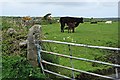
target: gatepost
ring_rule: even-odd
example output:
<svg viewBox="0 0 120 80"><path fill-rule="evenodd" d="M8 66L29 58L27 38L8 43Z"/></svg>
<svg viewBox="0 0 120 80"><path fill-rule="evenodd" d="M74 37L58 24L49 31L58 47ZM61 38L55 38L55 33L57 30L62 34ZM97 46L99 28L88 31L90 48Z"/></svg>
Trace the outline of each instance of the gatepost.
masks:
<svg viewBox="0 0 120 80"><path fill-rule="evenodd" d="M37 49L35 43L36 45L36 40L37 42L40 36L41 30L41 25L36 25L38 24L34 25L29 29L27 41L27 59L30 63L32 66L38 66L37 55Z"/></svg>

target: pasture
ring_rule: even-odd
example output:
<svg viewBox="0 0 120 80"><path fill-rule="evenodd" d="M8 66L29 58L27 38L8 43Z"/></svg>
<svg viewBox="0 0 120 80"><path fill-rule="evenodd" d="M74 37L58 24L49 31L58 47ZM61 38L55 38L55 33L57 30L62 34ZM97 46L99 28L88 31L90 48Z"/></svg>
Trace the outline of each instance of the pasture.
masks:
<svg viewBox="0 0 120 80"><path fill-rule="evenodd" d="M45 39L51 40L55 40L59 41L68 42L84 44L92 45L97 46L115 47L118 47L118 24L117 22L113 22L113 24L106 24L102 22L100 22L97 24L91 24L87 22L84 22L86 23L81 24L75 29L75 33L68 33L68 32L66 29L64 33L61 33L60 30L60 24L58 23L47 25L42 25L42 31L44 35ZM114 52L100 49L93 49L82 47L75 47L71 46L72 54L73 56L77 57L90 59L95 60L97 60L109 62L111 63L112 61L111 62L108 58L108 56L111 57L111 54L115 54ZM107 69L110 67L108 66L100 65L96 64L98 65L93 66L93 63L81 61L73 60L73 62L74 68L83 70L88 71L94 71L98 70ZM70 55L69 48L68 50L68 45L55 44L51 43L47 44L46 42L46 44L50 46L45 46L45 50L46 48L49 52L50 51L56 52L62 54ZM67 66L71 67L70 60L71 59L61 58L56 56L56 58L61 65ZM71 76L71 71L66 70L62 69L59 69L58 72L60 71L61 73L66 75ZM76 75L79 75L79 73L76 73Z"/></svg>

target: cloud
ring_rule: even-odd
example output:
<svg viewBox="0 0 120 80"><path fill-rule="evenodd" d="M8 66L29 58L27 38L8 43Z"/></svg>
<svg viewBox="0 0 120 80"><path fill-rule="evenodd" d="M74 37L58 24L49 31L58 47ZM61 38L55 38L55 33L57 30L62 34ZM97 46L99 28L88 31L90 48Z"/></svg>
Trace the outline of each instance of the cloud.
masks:
<svg viewBox="0 0 120 80"><path fill-rule="evenodd" d="M11 15L16 16L14 15L27 16L43 16L48 13L52 13L53 16L77 16L92 17L90 16L95 17L102 17L113 16L117 16L117 2L4 2L2 5L2 14L0 14L1 15ZM93 0L95 1L97 0Z"/></svg>
<svg viewBox="0 0 120 80"><path fill-rule="evenodd" d="M0 2L119 2L119 0L0 0Z"/></svg>
<svg viewBox="0 0 120 80"><path fill-rule="evenodd" d="M0 2L0 14L2 14L2 4Z"/></svg>
<svg viewBox="0 0 120 80"><path fill-rule="evenodd" d="M63 7L61 6L67 7L65 6L70 7L80 7L84 6L82 7L88 6L92 4L96 5L96 2L38 2L40 3L35 3L37 4L50 5L59 6Z"/></svg>
<svg viewBox="0 0 120 80"><path fill-rule="evenodd" d="M118 3L116 2L101 2L99 3L101 6L110 7L118 6Z"/></svg>

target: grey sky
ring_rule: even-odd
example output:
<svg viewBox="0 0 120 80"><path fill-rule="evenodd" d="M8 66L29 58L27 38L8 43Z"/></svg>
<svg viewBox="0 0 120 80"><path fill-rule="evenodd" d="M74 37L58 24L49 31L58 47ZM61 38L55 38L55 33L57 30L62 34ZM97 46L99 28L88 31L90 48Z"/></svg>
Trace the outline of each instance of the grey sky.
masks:
<svg viewBox="0 0 120 80"><path fill-rule="evenodd" d="M102 1L94 0L85 0L84 2L82 1L76 1L76 0L73 2L70 0L65 2L65 0L60 2L59 0L56 3L54 0L49 2L48 0L44 0L44 2L41 0L42 1L37 1L35 0L33 3L33 0L25 1L22 0L21 2L17 0L11 1L9 0L8 2L7 0L0 3L0 4L2 12L0 12L0 15L4 16L8 15L6 16L43 16L48 13L52 13L52 16L69 16L86 17L117 17L118 15L118 1L116 0L109 0L109 3L108 0L105 1L101 0Z"/></svg>

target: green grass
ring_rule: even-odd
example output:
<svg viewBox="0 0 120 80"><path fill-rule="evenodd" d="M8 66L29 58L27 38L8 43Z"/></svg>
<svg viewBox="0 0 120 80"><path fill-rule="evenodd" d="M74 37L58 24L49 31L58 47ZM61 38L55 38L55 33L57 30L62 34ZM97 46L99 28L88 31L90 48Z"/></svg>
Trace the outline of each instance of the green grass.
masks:
<svg viewBox="0 0 120 80"><path fill-rule="evenodd" d="M117 44L118 38L118 25L117 23L109 24L101 23L95 24L83 23L85 24L81 24L76 28L75 33L67 33L67 30L63 33L60 32L60 24L55 24L44 26L42 27L43 31L43 32L47 38L47 39L56 40L63 41L72 42L73 39L73 42L76 41L76 43L88 44L95 45L104 46L108 46L115 47L119 45ZM107 42L111 42L113 43L112 45L108 45ZM65 40L62 39L64 38Z"/></svg>
<svg viewBox="0 0 120 80"><path fill-rule="evenodd" d="M100 22L102 23L95 24L85 23L81 24L75 29L75 33L68 33L66 29L64 33L61 33L60 30L60 25L59 23L48 25L43 25L42 28L43 33L46 38L45 39L61 41L68 42L84 44L87 44L97 46L115 47L118 47L118 24L119 23L115 22L112 24L107 24ZM100 49L93 49L81 47L73 47L73 46L71 47L72 51L72 55L78 57L90 59L94 59L93 60L97 57L100 57L109 54L107 51L103 51ZM72 59L74 67L75 68L87 71L94 71L98 69L104 69L110 67L108 66L104 66L102 65L95 67L92 66L92 63L83 61L73 60ZM69 55L70 53L67 45L63 45L59 44L49 43L49 46L45 48L47 48L47 50L57 52L61 54L64 54ZM71 67L70 60L70 59L63 58L59 57L59 64L66 66L67 66ZM60 68L59 71L60 69L61 74L65 74L69 76L71 75L71 71L65 70ZM51 49L48 48L51 47ZM110 62L109 60L108 62ZM76 74L78 74L77 72Z"/></svg>

